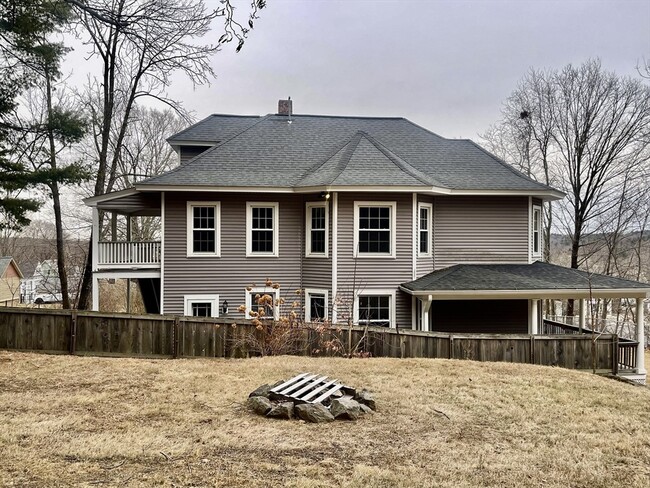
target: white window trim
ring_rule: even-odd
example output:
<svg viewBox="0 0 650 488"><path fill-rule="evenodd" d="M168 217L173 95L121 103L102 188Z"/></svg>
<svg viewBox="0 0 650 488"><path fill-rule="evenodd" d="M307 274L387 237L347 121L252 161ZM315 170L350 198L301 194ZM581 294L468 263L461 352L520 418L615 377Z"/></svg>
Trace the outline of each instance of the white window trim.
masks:
<svg viewBox="0 0 650 488"><path fill-rule="evenodd" d="M358 326L359 322L359 296L390 296L390 319L389 328L396 328L396 291L393 289L365 289L362 291L355 293L353 308L353 323Z"/></svg>
<svg viewBox="0 0 650 488"><path fill-rule="evenodd" d="M311 310L310 295L317 294L324 295L325 299L325 315L324 319L327 320L329 317L329 292L325 289L305 288L305 321L311 322Z"/></svg>
<svg viewBox="0 0 650 488"><path fill-rule="evenodd" d="M416 236L417 240L417 247L418 257L432 257L432 217L433 205L429 203L419 203L417 209L417 232ZM427 208L427 221L428 225L427 229L428 237L428 252L424 253L420 252L420 212L422 208Z"/></svg>
<svg viewBox="0 0 650 488"><path fill-rule="evenodd" d="M183 299L184 303L184 316L192 316L192 304L195 302L210 302L212 306L212 313L211 317L219 317L219 295L209 294L199 294L195 295L184 295Z"/></svg>
<svg viewBox="0 0 650 488"><path fill-rule="evenodd" d="M327 202L306 202L306 211L305 226L306 230L305 237L305 257L321 257L328 258L329 238L329 207ZM311 251L311 225L312 221L311 216L311 208L325 207L325 253L316 253Z"/></svg>
<svg viewBox="0 0 650 488"><path fill-rule="evenodd" d="M542 256L543 243L542 220L542 207L538 205L532 205L530 229L531 229L531 255L533 259L541 258ZM535 214L537 211L539 214L539 227L538 231L539 235L539 241L538 252L535 252L535 235L534 231L535 219Z"/></svg>
<svg viewBox="0 0 650 488"><path fill-rule="evenodd" d="M253 310L253 306L258 304L254 304L253 301L256 294L264 295L265 294L274 295L273 307L274 309L274 315L273 320L279 320L279 308L280 290L269 287L252 287L250 291L246 289L245 292L245 319L251 319L253 318L249 315L249 311Z"/></svg>
<svg viewBox="0 0 650 488"><path fill-rule="evenodd" d="M279 255L279 202L246 202L246 257L278 257ZM252 252L252 209L258 207L273 207L273 247L274 251L272 253L266 252Z"/></svg>
<svg viewBox="0 0 650 488"><path fill-rule="evenodd" d="M202 257L209 256L220 257L221 253L221 221L220 202L216 201L187 201L186 222L187 246L187 257ZM193 252L193 207L215 207L215 252Z"/></svg>
<svg viewBox="0 0 650 488"><path fill-rule="evenodd" d="M353 257L364 258L396 258L396 213L397 203L394 201L354 201L354 221L353 244ZM390 253L362 253L358 251L359 241L359 211L360 207L390 207Z"/></svg>

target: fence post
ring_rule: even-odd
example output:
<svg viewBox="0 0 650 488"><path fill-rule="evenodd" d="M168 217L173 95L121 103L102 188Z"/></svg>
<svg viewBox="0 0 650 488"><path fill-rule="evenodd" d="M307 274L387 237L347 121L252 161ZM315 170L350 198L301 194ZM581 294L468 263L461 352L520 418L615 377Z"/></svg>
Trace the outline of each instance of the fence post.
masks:
<svg viewBox="0 0 650 488"><path fill-rule="evenodd" d="M535 356L534 352L535 346L535 336L532 334L531 333L530 340L530 364L535 364Z"/></svg>
<svg viewBox="0 0 650 488"><path fill-rule="evenodd" d="M71 313L70 322L70 335L69 354L73 356L76 352L76 348L77 326L77 311L73 310Z"/></svg>
<svg viewBox="0 0 650 488"><path fill-rule="evenodd" d="M618 375L619 353L618 340L618 336L619 335L615 334L613 340L613 355L612 353L613 361L612 369L614 375Z"/></svg>
<svg viewBox="0 0 650 488"><path fill-rule="evenodd" d="M455 359L454 348L454 340L453 335L450 334L449 337L449 359Z"/></svg>
<svg viewBox="0 0 650 488"><path fill-rule="evenodd" d="M180 320L179 316L175 316L172 329L172 354L174 359L179 357L179 333L180 329L179 324Z"/></svg>

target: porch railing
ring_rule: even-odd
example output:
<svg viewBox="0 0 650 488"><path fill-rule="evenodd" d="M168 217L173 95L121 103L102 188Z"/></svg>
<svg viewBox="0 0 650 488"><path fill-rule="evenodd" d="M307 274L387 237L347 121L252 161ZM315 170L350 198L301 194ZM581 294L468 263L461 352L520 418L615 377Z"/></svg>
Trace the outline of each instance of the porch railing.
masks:
<svg viewBox="0 0 650 488"><path fill-rule="evenodd" d="M139 242L123 241L103 241L98 243L98 258L97 263L101 266L111 265L116 266L141 266L148 265L159 266L161 253L161 241L143 241Z"/></svg>
<svg viewBox="0 0 650 488"><path fill-rule="evenodd" d="M617 341L618 345L617 357L618 371L629 370L634 370L637 366L637 352L638 342L628 339L619 337ZM548 319L544 319L542 324L541 331L542 334L580 334L579 327ZM591 334L592 330L583 326L583 334Z"/></svg>
<svg viewBox="0 0 650 488"><path fill-rule="evenodd" d="M618 367L619 371L624 370L634 370L637 366L637 358L638 342L627 339L619 338L618 347Z"/></svg>

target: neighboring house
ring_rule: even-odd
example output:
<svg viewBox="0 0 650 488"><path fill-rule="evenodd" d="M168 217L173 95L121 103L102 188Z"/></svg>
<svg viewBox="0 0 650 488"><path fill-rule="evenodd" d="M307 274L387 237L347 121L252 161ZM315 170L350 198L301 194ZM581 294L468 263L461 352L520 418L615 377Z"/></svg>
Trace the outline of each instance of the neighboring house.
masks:
<svg viewBox="0 0 650 488"><path fill-rule="evenodd" d="M282 290L304 289L304 317L309 321L327 318L336 323L352 322L424 330L505 333L537 333L541 317L540 299L563 298L616 297L636 297L642 321L642 301L650 292L650 285L608 277L601 277L538 262L542 256L542 203L563 198L564 194L525 176L469 140L445 139L405 119L391 118L293 115L290 101L280 101L278 114L259 116L213 115L167 139L180 156L180 167L136 184L134 188L86 199L93 210L93 306L97 310L99 279L138 278L149 299L148 310L156 313L217 316L229 305L232 316L241 303L250 309L256 294L265 291L278 300L278 290L263 287L267 277L282 284ZM163 223L161 242L99 242L99 209L129 216L158 215Z"/></svg>
<svg viewBox="0 0 650 488"><path fill-rule="evenodd" d="M30 304L34 303L38 304L47 303L58 302L62 300L61 291L61 285L56 260L45 260L38 263L33 274L30 278L23 280L21 287L21 292L22 302Z"/></svg>
<svg viewBox="0 0 650 488"><path fill-rule="evenodd" d="M0 257L0 305L5 306L12 306L20 303L20 292L21 280L23 276L18 266L12 257Z"/></svg>

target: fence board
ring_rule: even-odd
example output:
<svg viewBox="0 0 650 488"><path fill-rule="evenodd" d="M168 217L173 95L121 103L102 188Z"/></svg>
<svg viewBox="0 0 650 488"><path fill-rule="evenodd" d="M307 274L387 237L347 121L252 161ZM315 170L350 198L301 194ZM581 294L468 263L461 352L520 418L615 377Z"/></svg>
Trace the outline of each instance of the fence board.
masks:
<svg viewBox="0 0 650 488"><path fill-rule="evenodd" d="M78 354L159 357L245 357L256 353L247 346L250 336L263 342L264 333L257 330L248 322L224 318L181 318L153 315L110 314L42 309L6 308L0 311L0 348L49 352L74 352ZM337 355L359 344L359 352L366 352L377 357L410 357L471 359L479 361L500 361L546 365L575 369L592 370L594 353L596 370L614 372L618 364L632 363L629 352L618 343L615 335L599 335L593 348L591 334L538 335L514 334L503 335L485 334L449 334L378 328L354 327L350 330L345 326L340 329L327 329L303 328L295 333L296 354L328 356ZM339 344L343 351L327 350L324 346L327 341ZM76 339L72 350L73 312L76 317Z"/></svg>

